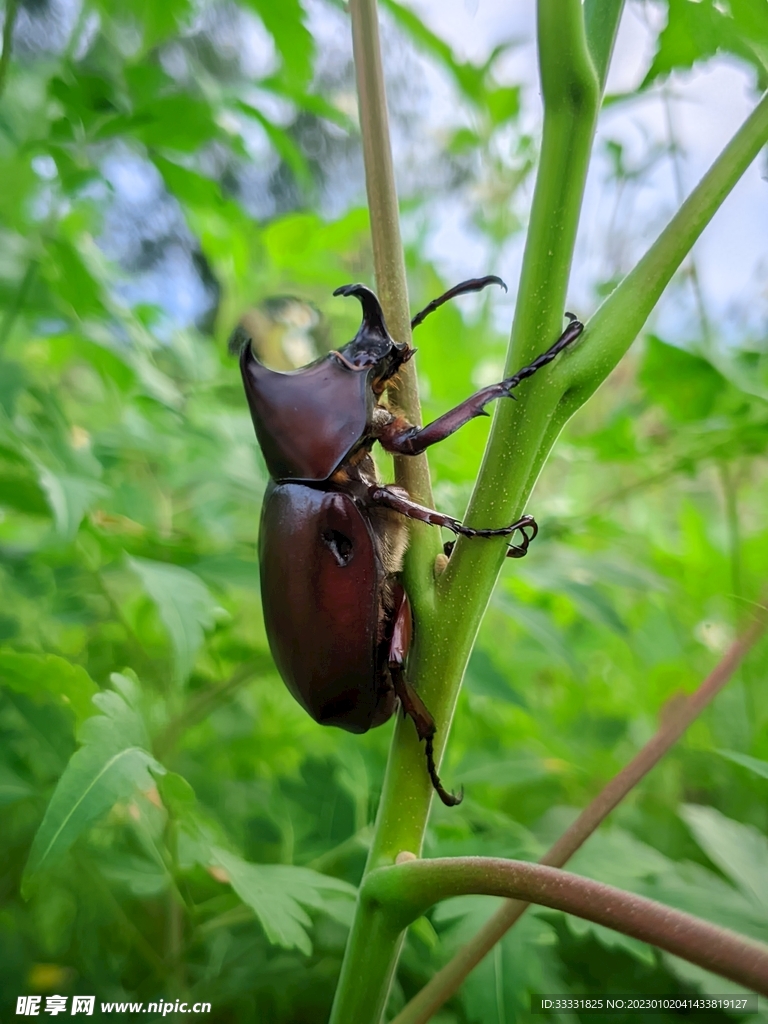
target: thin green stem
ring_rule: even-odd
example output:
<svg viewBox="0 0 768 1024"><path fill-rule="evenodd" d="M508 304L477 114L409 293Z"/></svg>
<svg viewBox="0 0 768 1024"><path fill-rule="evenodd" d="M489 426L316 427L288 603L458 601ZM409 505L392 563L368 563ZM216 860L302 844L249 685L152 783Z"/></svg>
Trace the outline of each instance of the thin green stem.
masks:
<svg viewBox="0 0 768 1024"><path fill-rule="evenodd" d="M0 54L0 96L1 98L5 88L12 52L13 33L18 13L19 5L18 0L7 0L6 4L2 38L2 54Z"/></svg>
<svg viewBox="0 0 768 1024"><path fill-rule="evenodd" d="M400 341L411 342L410 317L406 277L399 223L399 212L391 149L376 0L350 0L354 56L377 290L392 335ZM359 902L349 938L330 1021L378 1022L382 1014L402 946L396 929L393 933L386 916L373 913ZM431 793L423 752L411 721L397 720L367 868L395 860L391 852L403 834L420 850ZM441 544L438 532L415 522L410 528L410 543L402 575L418 625L409 662L410 679L418 686L420 681L413 664L417 652L424 648L434 610L434 566ZM434 505L426 457L395 459L396 482L422 504ZM413 360L402 373L392 399L413 424L422 422Z"/></svg>
<svg viewBox="0 0 768 1024"><path fill-rule="evenodd" d="M377 292L391 333L398 341L411 343L410 316L405 264L400 231L398 202L390 140L388 114L379 33L376 0L350 0L350 9L362 140ZM395 458L396 480L418 501L431 506L433 502L428 465L425 456ZM412 423L421 424L421 415L415 368L412 361L401 373L391 399ZM438 547L432 544L433 552L421 552L425 544L411 544L421 561L427 562L420 575L431 583L433 562ZM431 537L434 532L425 529L422 535Z"/></svg>
<svg viewBox="0 0 768 1024"><path fill-rule="evenodd" d="M605 300L588 323L585 333L577 348L553 368L552 377L562 383L564 396L551 430L558 432L567 420L586 400L613 369L638 334L674 274L720 206L768 140L768 96L767 92L642 259Z"/></svg>
<svg viewBox="0 0 768 1024"><path fill-rule="evenodd" d="M416 861L374 871L364 882L362 900L390 908L390 918L404 928L438 901L461 895L476 894L503 896L556 909L593 922L653 945L759 993L768 995L768 947L696 917L635 894L545 865L493 858L468 857Z"/></svg>
<svg viewBox="0 0 768 1024"><path fill-rule="evenodd" d="M601 93L604 91L616 37L624 5L624 0L585 0L584 9L585 30L590 53L600 86Z"/></svg>
<svg viewBox="0 0 768 1024"><path fill-rule="evenodd" d="M741 548L741 533L738 504L738 475L726 461L721 461L719 465L719 475L725 508L732 589L736 605L737 615L741 615L743 611L741 604L743 597L743 582Z"/></svg>

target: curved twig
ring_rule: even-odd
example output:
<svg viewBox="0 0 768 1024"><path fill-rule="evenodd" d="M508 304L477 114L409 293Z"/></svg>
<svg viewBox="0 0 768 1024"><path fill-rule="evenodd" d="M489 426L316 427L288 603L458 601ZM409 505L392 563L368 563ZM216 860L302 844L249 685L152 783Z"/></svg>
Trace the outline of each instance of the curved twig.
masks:
<svg viewBox="0 0 768 1024"><path fill-rule="evenodd" d="M566 863L620 802L661 759L726 684L746 654L762 635L768 625L768 610L761 605L757 616L747 630L737 638L711 673L672 717L665 721L648 743L639 751L635 758L606 785L541 859L541 864L560 868ZM529 904L516 899L508 900L402 1010L390 1024L424 1024L460 987L465 979L524 913Z"/></svg>
<svg viewBox="0 0 768 1024"><path fill-rule="evenodd" d="M764 995L768 995L768 946L641 896L546 865L492 858L467 857L414 861L372 872L364 883L360 898L389 907L403 928L440 900L460 895L477 894L511 897L562 911L604 926L655 946Z"/></svg>

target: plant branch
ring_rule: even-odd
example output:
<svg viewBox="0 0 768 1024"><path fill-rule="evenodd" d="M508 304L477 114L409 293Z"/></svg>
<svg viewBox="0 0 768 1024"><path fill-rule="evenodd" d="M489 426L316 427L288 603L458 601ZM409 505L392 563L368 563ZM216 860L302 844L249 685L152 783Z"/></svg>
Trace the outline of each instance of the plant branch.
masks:
<svg viewBox="0 0 768 1024"><path fill-rule="evenodd" d="M591 57L600 85L601 92L604 90L619 24L624 5L624 0L585 0L584 9L585 31Z"/></svg>
<svg viewBox="0 0 768 1024"><path fill-rule="evenodd" d="M379 34L376 0L350 0L349 8L351 15L359 110L377 291L392 335L400 342L411 342L410 316L406 275L399 221L399 209L390 141L388 113ZM433 501L426 456L395 458L397 482L408 490L415 500L430 505ZM412 361L400 373L394 400L398 407L413 424L421 424L421 416L415 368Z"/></svg>
<svg viewBox="0 0 768 1024"><path fill-rule="evenodd" d="M562 381L564 394L553 429L558 432L566 421L586 400L613 369L641 329L674 274L720 206L768 140L768 94L767 92L645 255L601 305L591 319L578 347L553 369L552 376Z"/></svg>
<svg viewBox="0 0 768 1024"><path fill-rule="evenodd" d="M13 33L18 13L19 5L18 0L7 0L6 4L2 38L2 54L0 54L0 96L1 98L5 88L12 52Z"/></svg>
<svg viewBox="0 0 768 1024"><path fill-rule="evenodd" d="M549 345L561 332L566 293L600 98L599 84L589 52L580 0L540 0L538 7L538 43L544 111L542 145L505 372L512 373ZM545 372L532 379L516 394L517 402L500 401L495 407L492 431L468 513L467 521L487 528L518 517L532 486L531 473L550 419L563 392L552 386L552 374ZM466 602L466 590L478 591L481 600L472 602L467 633L467 655L504 557L504 545L486 542L481 545L460 538L439 585L440 594Z"/></svg>
<svg viewBox="0 0 768 1024"><path fill-rule="evenodd" d="M768 611L765 606L759 606L758 613L744 633L736 639L715 668L674 714L663 723L656 733L624 769L607 784L540 860L541 864L562 868L621 801L661 759L728 682L740 663L768 627ZM504 904L477 933L428 983L399 1013L391 1024L425 1024L431 1017L459 988L469 974L524 913L528 904L515 899Z"/></svg>
<svg viewBox="0 0 768 1024"><path fill-rule="evenodd" d="M641 896L545 865L493 858L467 857L414 861L373 871L364 882L362 899L390 907L398 912L400 927L405 927L437 902L457 895L478 894L511 897L565 912L652 944L679 957L764 995L768 995L768 946Z"/></svg>

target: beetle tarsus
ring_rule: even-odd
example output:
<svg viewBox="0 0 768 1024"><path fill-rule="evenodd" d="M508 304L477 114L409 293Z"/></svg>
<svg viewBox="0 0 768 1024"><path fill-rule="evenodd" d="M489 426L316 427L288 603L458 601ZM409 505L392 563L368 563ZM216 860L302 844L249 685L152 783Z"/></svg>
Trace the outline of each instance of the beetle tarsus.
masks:
<svg viewBox="0 0 768 1024"><path fill-rule="evenodd" d="M431 714L421 698L405 676L402 663L398 659L390 661L390 673L395 691L400 700L403 713L413 721L419 740L426 741L426 754L427 770L434 788L443 803L447 806L456 806L463 798L463 790L457 795L448 792L444 787L439 777L435 762L433 745L436 727Z"/></svg>
<svg viewBox="0 0 768 1024"><path fill-rule="evenodd" d="M470 279L460 283L433 300L413 317L411 324L412 329L418 326L433 312L445 303L458 296L471 292L479 291L492 284L497 284L503 288L505 292L509 290L502 279L494 275L488 275L481 278Z"/></svg>
<svg viewBox="0 0 768 1024"><path fill-rule="evenodd" d="M550 362L561 352L578 338L584 330L584 326L571 312L566 312L565 316L571 321L554 344L530 363L502 382L506 397L512 397L511 392L521 381L534 375L537 371Z"/></svg>
<svg viewBox="0 0 768 1024"><path fill-rule="evenodd" d="M448 791L444 788L437 772L434 760L433 737L429 736L426 740L426 750L427 768L433 787L443 804L449 807L456 806L462 802L464 794L463 787L461 787L458 795Z"/></svg>

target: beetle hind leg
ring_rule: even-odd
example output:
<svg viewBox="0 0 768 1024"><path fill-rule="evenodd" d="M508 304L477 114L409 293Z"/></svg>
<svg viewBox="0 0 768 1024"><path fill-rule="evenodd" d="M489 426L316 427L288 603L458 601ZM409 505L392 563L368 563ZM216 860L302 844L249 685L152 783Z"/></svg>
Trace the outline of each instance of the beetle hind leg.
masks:
<svg viewBox="0 0 768 1024"><path fill-rule="evenodd" d="M434 789L445 806L455 806L462 802L463 796L463 788L457 795L447 791L440 780L435 762L434 751L435 722L429 710L405 676L404 666L411 635L411 618L410 605L404 591L399 587L399 604L396 612L393 633L389 644L388 667L396 695L400 700L403 713L413 720L419 740L424 740L428 773Z"/></svg>
<svg viewBox="0 0 768 1024"><path fill-rule="evenodd" d="M457 795L446 790L441 781L436 766L434 754L434 739L436 728L433 718L423 702L405 676L402 665L390 666L390 671L396 693L400 700L403 711L414 723L420 741L424 739L427 768L433 787L443 804L450 807L460 804L463 799L463 787Z"/></svg>

